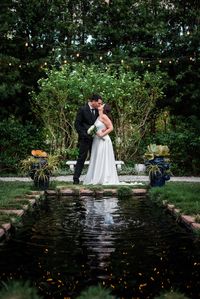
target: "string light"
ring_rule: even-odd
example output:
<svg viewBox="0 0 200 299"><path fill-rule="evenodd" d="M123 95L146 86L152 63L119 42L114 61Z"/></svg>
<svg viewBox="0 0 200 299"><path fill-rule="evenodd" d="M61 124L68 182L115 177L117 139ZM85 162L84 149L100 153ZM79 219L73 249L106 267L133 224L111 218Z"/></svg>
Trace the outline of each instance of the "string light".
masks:
<svg viewBox="0 0 200 299"><path fill-rule="evenodd" d="M199 57L195 56L182 56L175 59L176 58L170 59L172 58L154 59L154 60L149 58L141 59L139 56L137 61L149 68L150 67L157 64L157 63L161 64L167 63L172 64L173 62L176 63L180 63L183 61L185 64L188 60L188 64L190 62L195 63L199 62ZM1 59L1 65L8 65L13 67L17 67L21 68L25 66L31 66L32 62L31 61L27 62L24 62L24 64L21 60L20 63L9 62L5 62ZM126 61L126 62L122 59L121 58L120 62L112 62L112 66L114 64L116 65L121 63L122 64L128 68L134 65L134 63L138 64L137 63L136 61ZM44 62L40 65L37 66L41 68L53 65L55 64L52 62ZM59 65L62 66L62 64L66 64L70 62L70 60L65 59L59 61ZM80 53L79 52L73 55L78 58L80 57ZM100 61L104 59L103 55L99 56ZM74 57L71 53L70 57L74 62Z"/></svg>

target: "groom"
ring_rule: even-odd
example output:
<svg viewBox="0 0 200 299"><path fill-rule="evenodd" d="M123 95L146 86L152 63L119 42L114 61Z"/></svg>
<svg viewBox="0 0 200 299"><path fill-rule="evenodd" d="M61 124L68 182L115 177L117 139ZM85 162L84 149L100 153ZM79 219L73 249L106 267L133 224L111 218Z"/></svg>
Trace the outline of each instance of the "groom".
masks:
<svg viewBox="0 0 200 299"><path fill-rule="evenodd" d="M75 168L73 179L73 183L75 184L79 184L79 178L82 172L87 155L91 152L92 143L93 139L89 134L88 136L87 131L91 125L92 126L96 120L99 114L98 113L98 109L97 109L102 103L102 98L101 96L97 94L93 94L86 105L82 107L78 110L75 122L75 128L78 134L78 142L79 154Z"/></svg>

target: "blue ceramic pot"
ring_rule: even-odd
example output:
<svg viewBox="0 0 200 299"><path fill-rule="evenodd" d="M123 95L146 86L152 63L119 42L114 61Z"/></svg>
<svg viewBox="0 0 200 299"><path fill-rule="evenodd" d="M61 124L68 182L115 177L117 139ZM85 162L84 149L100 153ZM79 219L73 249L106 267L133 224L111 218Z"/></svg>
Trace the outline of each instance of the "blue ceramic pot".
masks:
<svg viewBox="0 0 200 299"><path fill-rule="evenodd" d="M153 159L146 162L145 165L147 166L151 164L152 165L157 165L159 169L159 171L154 173L151 173L150 176L150 183L151 187L160 187L165 185L165 181L170 179L170 176L167 172L166 174L166 170L169 170L170 166L170 164L169 163L165 161L164 157L157 157Z"/></svg>

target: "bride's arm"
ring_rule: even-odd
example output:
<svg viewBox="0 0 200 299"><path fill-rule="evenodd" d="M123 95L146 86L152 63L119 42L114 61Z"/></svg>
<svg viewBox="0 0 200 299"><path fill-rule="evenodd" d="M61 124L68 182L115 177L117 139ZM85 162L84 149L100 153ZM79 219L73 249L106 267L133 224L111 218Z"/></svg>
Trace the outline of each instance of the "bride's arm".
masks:
<svg viewBox="0 0 200 299"><path fill-rule="evenodd" d="M106 127L106 128L98 132L97 133L97 134L99 137L103 137L108 134L112 131L113 131L113 125L111 121L108 117L107 115L103 115L102 117L102 121Z"/></svg>

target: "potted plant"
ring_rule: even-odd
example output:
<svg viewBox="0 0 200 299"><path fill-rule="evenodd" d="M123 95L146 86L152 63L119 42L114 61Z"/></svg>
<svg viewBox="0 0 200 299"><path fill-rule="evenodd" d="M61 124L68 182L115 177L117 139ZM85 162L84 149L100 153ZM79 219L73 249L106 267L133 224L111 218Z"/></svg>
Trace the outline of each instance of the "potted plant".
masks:
<svg viewBox="0 0 200 299"><path fill-rule="evenodd" d="M31 156L29 156L25 159L21 161L20 166L21 171L24 173L28 173L28 174L34 182L35 187L40 188L38 189L44 190L48 189L50 177L51 174L58 169L59 161L58 156L54 155L48 155L45 151L41 150L32 150L31 152Z"/></svg>
<svg viewBox="0 0 200 299"><path fill-rule="evenodd" d="M169 149L167 145L161 145L151 144L147 146L147 150L144 155L145 164L146 166L146 170L149 176L150 181L150 185L153 187L161 186L165 185L165 181L169 180L171 174L170 169L169 158L170 154Z"/></svg>

